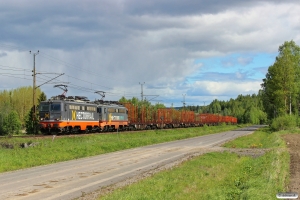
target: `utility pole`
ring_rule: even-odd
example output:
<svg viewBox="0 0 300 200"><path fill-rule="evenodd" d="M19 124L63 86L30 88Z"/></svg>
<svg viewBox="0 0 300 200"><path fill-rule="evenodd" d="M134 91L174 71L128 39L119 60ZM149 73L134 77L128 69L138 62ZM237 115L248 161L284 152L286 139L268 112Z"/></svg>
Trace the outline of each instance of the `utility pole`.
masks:
<svg viewBox="0 0 300 200"><path fill-rule="evenodd" d="M139 81L139 83L141 86L141 99L143 102L143 86L145 83L146 82L140 83Z"/></svg>
<svg viewBox="0 0 300 200"><path fill-rule="evenodd" d="M186 105L185 100L185 98L186 94L182 94L183 96L183 102L182 100L183 104L184 110L185 108L185 103Z"/></svg>
<svg viewBox="0 0 300 200"><path fill-rule="evenodd" d="M32 74L33 78L33 117L32 115L33 122L33 126L34 134L36 134L36 129L35 125L36 119L36 110L35 101L36 85L36 76L35 63L35 59L36 55L40 54L39 53L39 49L36 53L33 53L33 71L32 69L33 75ZM31 55L31 50L30 53Z"/></svg>

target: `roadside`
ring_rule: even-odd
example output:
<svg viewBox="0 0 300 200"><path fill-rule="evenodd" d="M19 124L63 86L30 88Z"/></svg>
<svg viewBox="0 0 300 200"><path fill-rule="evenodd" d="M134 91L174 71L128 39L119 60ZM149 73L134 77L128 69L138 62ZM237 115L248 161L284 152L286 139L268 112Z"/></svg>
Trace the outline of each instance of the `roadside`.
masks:
<svg viewBox="0 0 300 200"><path fill-rule="evenodd" d="M288 187L288 192L298 192L296 193L300 194L300 135L298 134L288 134L286 135L282 135L282 137L286 142L290 156L290 183Z"/></svg>
<svg viewBox="0 0 300 200"><path fill-rule="evenodd" d="M101 189L90 194L83 194L80 200L85 199L123 199L140 197L146 199L173 199L176 197L183 199L222 199L226 198L233 199L239 198L250 199L274 199L276 194L280 191L285 192L288 179L289 157L287 149L285 150L284 140L280 140L280 134L273 134L267 129L263 129L254 133L227 143L226 147L218 147L204 148L196 154L189 155L175 163L169 164L147 172L141 175ZM140 182L137 184L131 184L136 182ZM292 192L298 192L293 189ZM299 189L299 182L297 186Z"/></svg>
<svg viewBox="0 0 300 200"><path fill-rule="evenodd" d="M217 147L214 147L210 148L204 148L200 151L196 153L192 153L188 154L183 158L174 162L161 166L157 168L138 175L130 178L109 186L100 189L87 194L83 193L81 197L76 199L77 200L94 200L101 199L101 197L107 195L111 193L117 189L136 183L146 178L163 171L170 170L179 166L184 163L202 155L212 152L226 152L235 153L239 155L240 156L249 156L253 158L255 158L259 157L263 155L270 150L268 149L255 149L231 148Z"/></svg>

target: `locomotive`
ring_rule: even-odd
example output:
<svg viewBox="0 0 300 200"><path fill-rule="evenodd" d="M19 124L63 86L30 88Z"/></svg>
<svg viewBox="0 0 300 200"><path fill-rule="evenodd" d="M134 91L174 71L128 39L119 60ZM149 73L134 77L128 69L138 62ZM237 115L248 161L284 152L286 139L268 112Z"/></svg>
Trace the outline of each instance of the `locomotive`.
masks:
<svg viewBox="0 0 300 200"><path fill-rule="evenodd" d="M124 130L128 125L128 112L126 108L122 105L116 102L106 102L101 100L93 101L89 101L86 97L80 96L70 96L66 97L63 95L59 95L54 97L53 97L47 101L41 101L39 108L39 121L40 131L43 133L75 133L86 132L84 133L105 131Z"/></svg>
<svg viewBox="0 0 300 200"><path fill-rule="evenodd" d="M172 128L191 127L207 125L217 125L221 123L232 124L237 124L237 118L229 116L224 116L213 114L197 114L192 111L182 110L176 110L172 108L164 108L156 109L152 107L140 106L129 103L122 104L114 101L107 101L99 100L91 101L82 96L72 96L58 95L46 101L41 101L39 108L39 121L40 131L45 134L54 133L83 133L102 132L115 131L138 130L164 128Z"/></svg>

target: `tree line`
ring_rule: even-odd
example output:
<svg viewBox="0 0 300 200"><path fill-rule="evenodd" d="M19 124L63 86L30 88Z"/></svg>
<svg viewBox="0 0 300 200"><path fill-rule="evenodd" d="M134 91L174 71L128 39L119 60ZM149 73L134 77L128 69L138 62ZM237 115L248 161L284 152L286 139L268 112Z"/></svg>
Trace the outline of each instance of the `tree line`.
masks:
<svg viewBox="0 0 300 200"><path fill-rule="evenodd" d="M32 110L33 106L33 92L32 87L22 87L10 90L6 90L0 91L0 135L19 134L21 130L26 129L27 133L32 133L33 127L37 125L32 124L33 114ZM40 102L46 98L45 94L38 88L36 90L36 102ZM35 119L38 119L37 115Z"/></svg>
<svg viewBox="0 0 300 200"><path fill-rule="evenodd" d="M271 124L273 128L277 130L292 126L298 126L298 120L300 105L300 48L293 40L284 42L278 49L278 54L273 65L269 66L266 76L262 81L261 88L256 94L248 95L238 95L237 98L226 101L214 100L208 105L204 106L187 106L180 109L187 109L199 113L210 113L237 117L239 123L263 124L267 123ZM27 134L33 133L38 121L33 122L33 115L32 108L33 100L32 87L21 87L16 89L0 91L0 135L15 134L20 133L20 130L26 129ZM165 108L164 104L158 104L153 105L148 101L145 100L141 101L137 98L127 99L123 96L119 101L122 103L130 102L136 105L141 105L156 108ZM36 103L46 99L46 95L38 87L36 90Z"/></svg>

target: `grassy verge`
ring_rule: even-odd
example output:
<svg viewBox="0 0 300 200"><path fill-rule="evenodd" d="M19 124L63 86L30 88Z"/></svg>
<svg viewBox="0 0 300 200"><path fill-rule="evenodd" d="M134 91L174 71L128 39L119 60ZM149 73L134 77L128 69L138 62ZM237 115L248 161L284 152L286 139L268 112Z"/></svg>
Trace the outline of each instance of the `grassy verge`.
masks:
<svg viewBox="0 0 300 200"><path fill-rule="evenodd" d="M161 172L140 182L115 191L111 194L105 196L100 198L105 200L114 199L208 199L224 200L231 199L276 199L277 192L284 192L288 183L289 169L289 155L286 149L284 148L285 144L280 138L279 133L272 133L266 128L258 131L251 135L239 138L224 145L228 147L243 148L271 148L265 155L255 158L244 156L240 156L234 153L220 152L209 153L182 164L174 169Z"/></svg>
<svg viewBox="0 0 300 200"><path fill-rule="evenodd" d="M285 184L282 178L285 174L280 174L282 165L273 159L287 159L288 155L277 151L267 153L265 156L254 159L250 157L241 157L236 154L224 152L225 153L209 153L196 159L191 160L172 170L159 173L136 184L130 185L125 188L117 190L111 194L100 198L105 200L116 199L167 199L213 199L217 200L247 199L276 199L276 193L284 191ZM275 169L270 171L271 167Z"/></svg>
<svg viewBox="0 0 300 200"><path fill-rule="evenodd" d="M281 147L285 147L284 141L280 138L281 132L271 132L268 127L266 127L260 129L254 133L253 134L238 138L225 144L224 147L231 148L270 148Z"/></svg>
<svg viewBox="0 0 300 200"><path fill-rule="evenodd" d="M180 129L159 130L139 132L124 132L120 134L117 133L113 134L100 134L80 136L81 135L70 137L60 137L44 139L38 138L0 138L0 172L10 171L25 168L42 165L63 161L97 155L110 152L137 147L142 146L164 142L188 138L225 131L236 129L239 126L215 126L213 127L203 127ZM36 145L33 147L25 148L21 148L19 144L27 144L31 143ZM3 147L13 147L13 149L5 148Z"/></svg>

